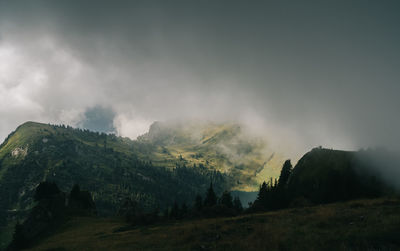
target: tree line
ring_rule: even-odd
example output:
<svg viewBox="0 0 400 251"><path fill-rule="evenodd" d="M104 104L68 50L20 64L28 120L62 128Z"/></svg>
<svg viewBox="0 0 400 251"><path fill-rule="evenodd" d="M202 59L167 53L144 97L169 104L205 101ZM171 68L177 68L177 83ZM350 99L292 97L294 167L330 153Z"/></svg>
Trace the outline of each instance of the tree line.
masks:
<svg viewBox="0 0 400 251"><path fill-rule="evenodd" d="M192 202L189 206L186 202L178 203L175 199L174 204L167 208L166 208L161 212L159 208L155 208L151 210L147 210L136 201L129 198L126 198L122 205L117 215L125 217L126 221L133 225L142 225L171 220L180 220L211 217L236 216L243 212L243 206L238 196L232 197L231 192L225 191L218 197L214 189L212 181L205 194L202 197L199 193L194 197Z"/></svg>

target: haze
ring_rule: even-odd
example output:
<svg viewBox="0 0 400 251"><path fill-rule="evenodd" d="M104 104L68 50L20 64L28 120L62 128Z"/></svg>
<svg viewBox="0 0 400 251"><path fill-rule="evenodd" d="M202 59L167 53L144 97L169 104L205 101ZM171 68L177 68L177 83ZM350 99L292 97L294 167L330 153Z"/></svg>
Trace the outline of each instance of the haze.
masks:
<svg viewBox="0 0 400 251"><path fill-rule="evenodd" d="M134 138L145 132L153 121L160 120L193 119L238 121L246 124L254 131L266 137L274 144L294 154L303 153L318 145L330 148L349 149L379 146L400 150L399 125L400 33L400 3L396 1L129 1L0 1L0 137L1 141L20 124L28 120L77 126L103 131L115 131L119 135Z"/></svg>

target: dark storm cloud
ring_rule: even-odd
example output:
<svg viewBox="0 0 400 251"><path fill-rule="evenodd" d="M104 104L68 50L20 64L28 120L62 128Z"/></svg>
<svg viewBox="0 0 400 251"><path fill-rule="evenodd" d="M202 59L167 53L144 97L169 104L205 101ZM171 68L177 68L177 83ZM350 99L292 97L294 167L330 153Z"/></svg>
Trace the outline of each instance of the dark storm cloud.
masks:
<svg viewBox="0 0 400 251"><path fill-rule="evenodd" d="M294 152L301 153L316 145L348 149L374 145L384 145L399 148L398 117L399 100L400 32L398 28L400 5L394 1L180 1L2 1L0 5L0 60L13 62L0 66L3 75L0 79L1 116L6 119L0 130L3 137L19 123L29 119L77 124L83 119L86 109L96 106L111 107L115 113L114 124L120 134L133 137L143 132L152 121L181 118L238 119L251 125L285 147L292 146Z"/></svg>

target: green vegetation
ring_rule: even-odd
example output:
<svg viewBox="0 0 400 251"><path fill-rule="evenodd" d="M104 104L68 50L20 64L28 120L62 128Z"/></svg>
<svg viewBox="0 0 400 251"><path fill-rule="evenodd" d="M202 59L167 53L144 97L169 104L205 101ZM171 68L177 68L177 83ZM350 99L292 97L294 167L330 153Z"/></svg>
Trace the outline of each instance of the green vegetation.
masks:
<svg viewBox="0 0 400 251"><path fill-rule="evenodd" d="M117 215L125 218L127 223L134 227L141 225L146 225L173 220L181 220L205 218L231 216L235 216L240 215L243 211L243 207L238 196L233 199L233 198L230 192L226 191L223 192L220 197L215 194L212 183L206 191L204 201L200 195L196 195L193 201L189 201L189 205L185 202L180 204L175 201L171 207L166 209L162 212L159 211L159 208L155 208L151 211L146 211L140 203L134 200L127 198L123 203Z"/></svg>
<svg viewBox="0 0 400 251"><path fill-rule="evenodd" d="M88 191L81 191L78 185L75 185L69 195L68 197L65 192L60 191L56 184L51 182L43 182L36 188L34 197L36 204L29 214L26 220L21 223L16 224L11 244L8 246L7 250L19 250L30 247L30 246L56 229L66 221L71 216L94 216L96 213L96 209L92 197Z"/></svg>
<svg viewBox="0 0 400 251"><path fill-rule="evenodd" d="M271 178L269 182L263 182L259 189L258 195L256 199L249 209L251 212L260 211L281 209L291 206L300 206L358 199L363 198L372 198L398 194L392 184L386 182L379 174L380 165L363 161L361 157L366 158L365 152L350 152L319 148L315 148L303 156L293 169L289 159L284 164L278 181ZM376 151L370 151L368 155L373 156ZM386 154L387 162L390 158L391 154Z"/></svg>
<svg viewBox="0 0 400 251"><path fill-rule="evenodd" d="M240 216L234 219L194 220L201 218L236 216L244 210L237 194L245 195L247 202L251 196L244 191L231 193L235 189L246 190L256 184L260 174L274 161L278 161L278 154L272 153L265 162L266 147L261 142L245 135L239 126L228 124L174 124L154 123L148 132L135 141L109 134L99 133L62 126L55 126L28 122L16 129L0 147L0 226L7 231L29 214L56 215L57 210L53 212L52 206L44 213L41 198L57 197L56 208L63 208L65 197L61 191L73 190L67 200L71 202L68 211L76 209L77 216L83 207L94 208L93 199L100 216L120 214L128 220L129 226L121 226L113 232L121 234L147 228L138 226L154 224L160 228L168 228L172 221L184 229L189 222L224 222L213 233L218 237L198 239L190 234L182 245L180 237L170 237L176 241L165 246L173 249L178 242L186 249L235 248L242 247L240 242L233 246L228 242L231 231L254 243L250 243L250 249L264 249L269 245L274 249L293 249L299 245L300 249L306 249L306 245L316 249L328 247L324 242L317 242L319 237L343 249L355 247L370 248L377 244L380 249L399 244L392 240L390 233L398 233L398 229L389 224L386 232L371 232L371 236L358 236L356 231L348 233L340 226L331 226L339 234L346 232L344 237L332 238L311 223L305 223L294 231L286 229L280 230L278 219L282 221L283 228L295 228L291 224L303 218L291 217L289 212L298 210L303 213L305 209L288 209L292 208L365 198L396 196L395 189L385 182L387 177L379 175L380 162L373 161L377 156L389 163L395 162L386 151L372 151L350 152L316 148L305 154L293 168L289 159L284 163L278 179L272 177L261 185L256 199L244 213L250 214L272 210L287 209L275 213L261 214L256 217L264 217L283 234L282 238L268 232L274 239L255 240L251 233L235 232L234 228L229 228L230 221L234 225L242 219L251 223L248 227L264 233L266 227L258 222L252 222L253 216ZM27 235L26 224L35 230L34 217L30 217L22 224L17 224L14 239L25 244L24 238L16 238ZM305 218L319 222L319 210L312 209L311 218ZM3 245L10 236L9 232L0 235ZM307 233L307 239L302 243L297 235ZM84 218L94 224L101 223L100 219ZM368 242L381 234L384 241ZM81 192L80 187L73 184L80 184L84 190L90 190L92 194ZM143 243L136 247L148 249L150 244ZM151 234L158 238L158 234L152 227ZM227 233L227 241L218 241ZM53 220L45 218L48 225L52 225ZM399 220L396 210L393 220ZM339 215L331 216L340 222ZM61 187L56 189L52 182L56 183ZM397 210L398 200L393 200ZM273 220L267 215L275 215ZM353 243L347 238L355 238ZM292 222L284 222L292 218ZM256 236L262 237L255 231Z"/></svg>
<svg viewBox="0 0 400 251"><path fill-rule="evenodd" d="M62 125L57 126L32 122L26 122L9 135L0 147L0 226L10 230L16 222L24 218L34 206L33 195L35 189L41 181L52 181L57 183L61 190L69 192L74 184L80 184L83 189L91 191L100 215L115 214L124 199L128 197L141 203L147 209L158 207L162 209L171 205L175 200L179 203L192 200L196 194L204 192L209 184L213 182L215 191L219 194L223 191L237 188L246 189L253 187L257 184L257 173L264 168L264 148L262 144L245 136L237 125L204 123L183 125L173 125L158 123L152 125L149 132L135 141L110 134L98 133ZM8 239L11 234L1 231L0 239Z"/></svg>
<svg viewBox="0 0 400 251"><path fill-rule="evenodd" d="M168 204L175 199L182 200L189 197L205 188L210 181L214 182L219 190L225 189L230 179L227 174L223 174L207 165L192 166L192 163L174 158L161 163L155 158L157 146L149 142L140 141L134 141L124 138L61 126L53 126L31 122L27 122L19 127L16 131L9 136L0 149L0 194L8 196L1 196L0 210L23 210L31 208L33 191L40 181L49 180L56 182L62 190L70 190L73 184L78 183L85 189L92 191L101 213L114 212L124 197L133 196L150 204L159 203L163 206ZM165 194L176 194L176 198L166 198Z"/></svg>
<svg viewBox="0 0 400 251"><path fill-rule="evenodd" d="M269 148L266 141L252 135L244 128L238 124L228 123L196 122L191 121L183 123L168 123L156 122L151 125L149 132L138 138L138 142L149 144L153 146L153 150L148 156L154 165L166 166L170 168L174 168L177 161L188 166L205 166L209 169L216 170L229 175L234 183L232 189L244 191L254 191L260 183L267 177L277 177L284 159L281 153L278 153Z"/></svg>
<svg viewBox="0 0 400 251"><path fill-rule="evenodd" d="M122 219L114 218L73 218L51 236L38 243L32 250L398 250L400 246L400 241L398 237L400 233L400 199L380 198L382 199L362 200L311 207L289 209L285 210L240 216L233 218L218 218L172 222L134 228L125 228L126 224Z"/></svg>

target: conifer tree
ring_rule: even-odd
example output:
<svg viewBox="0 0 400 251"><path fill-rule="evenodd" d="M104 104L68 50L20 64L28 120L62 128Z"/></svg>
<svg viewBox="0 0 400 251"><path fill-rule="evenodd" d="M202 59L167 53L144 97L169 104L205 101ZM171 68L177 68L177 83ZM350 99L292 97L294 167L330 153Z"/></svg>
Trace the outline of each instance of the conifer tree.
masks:
<svg viewBox="0 0 400 251"><path fill-rule="evenodd" d="M180 214L181 217L185 217L188 211L188 208L185 202L184 202L181 207Z"/></svg>
<svg viewBox="0 0 400 251"><path fill-rule="evenodd" d="M233 201L233 207L236 211L240 213L241 212L243 211L243 207L241 202L238 196L235 196L235 197Z"/></svg>
<svg viewBox="0 0 400 251"><path fill-rule="evenodd" d="M278 184L279 187L284 187L286 186L292 171L292 166L290 160L286 160L282 168L279 179Z"/></svg>
<svg viewBox="0 0 400 251"><path fill-rule="evenodd" d="M204 201L204 206L209 207L215 206L217 202L217 198L215 192L214 192L212 183L211 181L209 189L207 190L206 197Z"/></svg>
<svg viewBox="0 0 400 251"><path fill-rule="evenodd" d="M15 231L13 236L13 240L11 246L13 248L15 248L15 250L19 250L24 248L28 246L28 241L25 237L23 232L23 228L22 224L18 223L17 223L15 227Z"/></svg>
<svg viewBox="0 0 400 251"><path fill-rule="evenodd" d="M75 184L71 190L70 195L71 198L78 199L80 194L80 186L77 184Z"/></svg>
<svg viewBox="0 0 400 251"><path fill-rule="evenodd" d="M233 203L231 194L227 191L224 191L220 199L220 204L226 206L228 208L233 208Z"/></svg>
<svg viewBox="0 0 400 251"><path fill-rule="evenodd" d="M252 206L252 209L257 211L261 210L265 210L266 207L265 206L267 203L268 197L268 193L269 191L267 183L264 181L260 186L259 191L257 197Z"/></svg>
<svg viewBox="0 0 400 251"><path fill-rule="evenodd" d="M175 201L170 213L170 217L176 219L180 218L179 217L179 207L177 202Z"/></svg>
<svg viewBox="0 0 400 251"><path fill-rule="evenodd" d="M55 195L60 193L61 192L58 187L54 182L50 182L46 181L45 182L41 182L35 191L34 198L35 201L39 201L43 199L48 199Z"/></svg>
<svg viewBox="0 0 400 251"><path fill-rule="evenodd" d="M201 211L203 207L203 203L202 198L200 195L197 195L195 199L195 204L194 206L197 211Z"/></svg>

